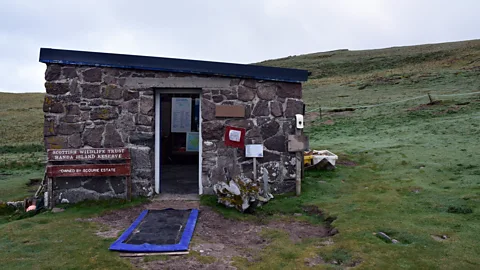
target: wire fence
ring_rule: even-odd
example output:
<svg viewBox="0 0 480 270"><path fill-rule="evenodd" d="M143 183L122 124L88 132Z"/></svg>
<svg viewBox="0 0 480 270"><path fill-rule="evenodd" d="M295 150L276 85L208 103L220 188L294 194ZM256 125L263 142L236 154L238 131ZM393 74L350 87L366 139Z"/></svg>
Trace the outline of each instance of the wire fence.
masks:
<svg viewBox="0 0 480 270"><path fill-rule="evenodd" d="M322 106L312 109L305 111L306 114L314 112L316 112L324 110L326 111L331 110L344 110L351 109L351 110L371 108L391 105L403 103L414 100L425 98L429 97L430 101L431 102L434 98L438 99L442 97L447 97L462 96L480 94L480 91L475 92L464 93L450 94L426 94L419 96L401 100L390 102L377 104L365 105L356 106L334 107L326 107Z"/></svg>

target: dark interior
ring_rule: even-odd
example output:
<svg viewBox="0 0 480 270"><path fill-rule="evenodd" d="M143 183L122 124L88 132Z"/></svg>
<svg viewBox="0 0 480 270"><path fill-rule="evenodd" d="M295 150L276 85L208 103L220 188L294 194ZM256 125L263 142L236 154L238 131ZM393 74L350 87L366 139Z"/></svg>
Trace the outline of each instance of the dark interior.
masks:
<svg viewBox="0 0 480 270"><path fill-rule="evenodd" d="M193 149L191 144L187 144L187 138L194 142L195 134L198 134L199 128L199 94L189 94L181 93L177 94L161 94L161 154L160 161L161 165L160 172L160 193L183 194L198 194L199 189L198 184L199 174L199 154L198 149ZM188 131L172 131L172 121L177 121L181 118L183 122L185 114L172 113L172 100L175 98L190 98L191 116L190 118L191 124Z"/></svg>

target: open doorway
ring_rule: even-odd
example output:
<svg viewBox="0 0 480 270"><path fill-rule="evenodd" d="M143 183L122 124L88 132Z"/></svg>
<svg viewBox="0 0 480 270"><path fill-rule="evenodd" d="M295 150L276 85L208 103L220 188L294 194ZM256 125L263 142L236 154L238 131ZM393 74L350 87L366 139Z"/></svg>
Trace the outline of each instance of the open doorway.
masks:
<svg viewBox="0 0 480 270"><path fill-rule="evenodd" d="M171 91L160 91L157 95L156 99L159 103L159 107L157 117L159 116L160 136L157 136L159 166L157 171L159 180L157 192L173 194L199 194L199 152L200 138L199 134L200 130L200 90L176 89Z"/></svg>

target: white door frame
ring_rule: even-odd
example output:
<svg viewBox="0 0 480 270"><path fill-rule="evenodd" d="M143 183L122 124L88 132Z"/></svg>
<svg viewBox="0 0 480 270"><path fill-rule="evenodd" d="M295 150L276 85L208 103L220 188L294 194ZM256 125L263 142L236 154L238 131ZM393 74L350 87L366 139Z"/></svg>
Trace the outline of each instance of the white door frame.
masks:
<svg viewBox="0 0 480 270"><path fill-rule="evenodd" d="M161 171L160 156L161 144L160 146L161 139L157 136L161 136L161 100L160 98L161 94L190 93L195 94L199 94L200 103L199 106L199 167L198 177L199 191L199 195L203 194L202 175L202 147L203 143L202 138L202 120L201 97L201 89L185 89L166 88L162 89L155 89L154 93L155 93L155 147L155 193L160 194L160 183Z"/></svg>

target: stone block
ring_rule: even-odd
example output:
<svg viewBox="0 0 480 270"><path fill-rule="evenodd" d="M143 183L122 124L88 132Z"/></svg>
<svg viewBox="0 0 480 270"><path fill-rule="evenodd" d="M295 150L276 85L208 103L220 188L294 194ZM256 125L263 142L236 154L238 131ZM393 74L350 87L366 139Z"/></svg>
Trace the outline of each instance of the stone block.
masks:
<svg viewBox="0 0 480 270"><path fill-rule="evenodd" d="M226 100L236 100L238 98L237 95L237 91L235 90L221 90L220 93L224 96Z"/></svg>
<svg viewBox="0 0 480 270"><path fill-rule="evenodd" d="M90 119L93 120L109 120L116 119L118 118L118 114L116 108L112 107L96 107L98 108L93 108L91 112L90 113Z"/></svg>
<svg viewBox="0 0 480 270"><path fill-rule="evenodd" d="M69 83L60 83L50 82L46 81L45 84L46 93L48 94L55 95L60 95L68 93L70 90Z"/></svg>
<svg viewBox="0 0 480 270"><path fill-rule="evenodd" d="M211 121L207 122L203 122L202 125L202 139L205 140L222 140L222 138L224 134L224 122L222 121Z"/></svg>
<svg viewBox="0 0 480 270"><path fill-rule="evenodd" d="M154 147L154 133L152 132L132 132L132 133L129 138L129 142L132 144L146 146L150 147Z"/></svg>
<svg viewBox="0 0 480 270"><path fill-rule="evenodd" d="M105 181L107 177L95 177L85 182L82 186L85 189L94 191L98 193L105 193L111 191L112 191L110 185L109 181Z"/></svg>
<svg viewBox="0 0 480 270"><path fill-rule="evenodd" d="M146 115L137 114L136 117L136 124L139 125L151 126L153 123L153 117L145 116Z"/></svg>
<svg viewBox="0 0 480 270"><path fill-rule="evenodd" d="M267 151L264 151L264 155L263 158L258 158L257 161L261 164L272 162L282 162L280 154L275 153Z"/></svg>
<svg viewBox="0 0 480 270"><path fill-rule="evenodd" d="M271 137L275 135L278 131L280 126L278 122L274 120L273 120L266 123L261 126L261 134L264 140Z"/></svg>
<svg viewBox="0 0 480 270"><path fill-rule="evenodd" d="M80 133L82 132L84 128L84 124L82 123L69 123L61 122L57 127L57 133L63 135L70 135L76 133Z"/></svg>
<svg viewBox="0 0 480 270"><path fill-rule="evenodd" d="M282 98L292 98L301 99L302 96L301 85L300 83L277 83L278 88L277 89L277 95Z"/></svg>
<svg viewBox="0 0 480 270"><path fill-rule="evenodd" d="M45 80L48 81L54 81L60 79L61 73L61 66L54 64L48 64L47 67L45 74Z"/></svg>
<svg viewBox="0 0 480 270"><path fill-rule="evenodd" d="M80 115L81 112L80 109L79 105L75 104L69 104L65 106L67 116L68 115Z"/></svg>
<svg viewBox="0 0 480 270"><path fill-rule="evenodd" d="M222 95L216 95L212 96L212 98L213 102L217 103L221 103L224 99L225 101L225 97Z"/></svg>
<svg viewBox="0 0 480 270"><path fill-rule="evenodd" d="M88 84L81 84L82 92L82 97L88 99L99 98L101 95L100 85Z"/></svg>
<svg viewBox="0 0 480 270"><path fill-rule="evenodd" d="M138 100L134 99L123 104L122 107L127 109L128 112L132 113L137 114L139 110L138 109L139 106L137 105L139 104Z"/></svg>
<svg viewBox="0 0 480 270"><path fill-rule="evenodd" d="M248 130L252 128L253 128L254 124L252 120L248 119L229 119L227 120L226 120L225 124L231 126L241 128Z"/></svg>
<svg viewBox="0 0 480 270"><path fill-rule="evenodd" d="M83 80L86 82L101 82L102 80L102 70L99 68L91 68L84 70L82 74L83 76Z"/></svg>
<svg viewBox="0 0 480 270"><path fill-rule="evenodd" d="M303 112L303 105L304 103L300 100L288 99L287 102L285 112L285 117L295 117L296 114L302 114Z"/></svg>
<svg viewBox="0 0 480 270"><path fill-rule="evenodd" d="M131 147L130 150L131 156L132 168L141 169L151 169L153 168L152 163L152 155L151 157L152 152L150 147L145 147L138 146L134 147Z"/></svg>
<svg viewBox="0 0 480 270"><path fill-rule="evenodd" d="M123 147L124 145L123 140L121 136L116 129L114 124L110 123L105 126L104 139L103 146L107 148Z"/></svg>
<svg viewBox="0 0 480 270"><path fill-rule="evenodd" d="M286 152L286 137L282 135L278 135L265 140L264 145L267 149L276 151L281 152Z"/></svg>
<svg viewBox="0 0 480 270"><path fill-rule="evenodd" d="M250 88L243 86L239 86L237 92L238 90L238 99L242 101L252 101L255 97L255 89Z"/></svg>
<svg viewBox="0 0 480 270"><path fill-rule="evenodd" d="M230 86L238 86L242 80L237 78L233 78L235 79L231 79L230 84Z"/></svg>
<svg viewBox="0 0 480 270"><path fill-rule="evenodd" d="M124 177L111 177L109 180L111 187L113 190L115 194L120 194L125 193L126 185L125 187L125 182L126 182Z"/></svg>
<svg viewBox="0 0 480 270"><path fill-rule="evenodd" d="M57 136L59 135L55 136L45 137L45 145L46 149L64 149L68 147L67 137L63 136Z"/></svg>
<svg viewBox="0 0 480 270"><path fill-rule="evenodd" d="M147 115L153 116L154 114L154 101L153 97L145 96L141 96L140 99L140 113Z"/></svg>
<svg viewBox="0 0 480 270"><path fill-rule="evenodd" d="M81 148L83 145L82 138L80 133L76 133L69 136L68 137L68 144L69 148Z"/></svg>
<svg viewBox="0 0 480 270"><path fill-rule="evenodd" d="M256 117L256 121L258 126L261 126L270 121L271 121L271 118L268 116L259 116L261 117Z"/></svg>
<svg viewBox="0 0 480 270"><path fill-rule="evenodd" d="M296 127L295 126L295 120L293 119L289 119L291 120L287 120L282 123L282 129L284 134L287 135L293 135L295 132Z"/></svg>
<svg viewBox="0 0 480 270"><path fill-rule="evenodd" d="M122 104L124 102L120 100L107 100L106 103L106 105L111 106L118 106ZM119 107L119 113L121 113L122 107Z"/></svg>
<svg viewBox="0 0 480 270"><path fill-rule="evenodd" d="M277 87L275 84L261 84L257 89L257 94L260 99L269 101L274 99L276 95Z"/></svg>
<svg viewBox="0 0 480 270"><path fill-rule="evenodd" d="M85 180L81 178L57 178L56 181L53 181L53 186L54 190L60 190L71 189L80 188L82 185L82 180Z"/></svg>
<svg viewBox="0 0 480 270"><path fill-rule="evenodd" d="M252 129L246 132L246 136L245 141L246 144L258 144L263 142L263 137L262 139L261 131L260 127L253 127Z"/></svg>
<svg viewBox="0 0 480 270"><path fill-rule="evenodd" d="M155 78L155 73L153 72L148 72L142 71L144 72L134 73L131 75L133 78Z"/></svg>
<svg viewBox="0 0 480 270"><path fill-rule="evenodd" d="M203 143L202 149L204 153L208 152L212 152L216 151L217 147L217 145L215 141L208 141L204 140Z"/></svg>
<svg viewBox="0 0 480 270"><path fill-rule="evenodd" d="M133 178L144 179L153 179L154 177L154 172L153 170L149 168L150 169L136 169L132 171L132 176Z"/></svg>
<svg viewBox="0 0 480 270"><path fill-rule="evenodd" d="M78 78L77 69L74 67L63 67L62 70L62 75L67 79L71 79Z"/></svg>
<svg viewBox="0 0 480 270"><path fill-rule="evenodd" d="M108 85L115 85L117 84L117 80L114 76L106 75L103 78L103 83L107 84Z"/></svg>
<svg viewBox="0 0 480 270"><path fill-rule="evenodd" d="M277 101L274 101L270 102L270 108L271 114L275 117L281 117L283 114L283 108L281 103Z"/></svg>
<svg viewBox="0 0 480 270"><path fill-rule="evenodd" d="M60 118L60 122L69 123L77 123L82 121L81 118L81 116L75 115L66 115Z"/></svg>
<svg viewBox="0 0 480 270"><path fill-rule="evenodd" d="M255 106L252 113L253 116L266 116L270 115L269 106L268 101L259 100Z"/></svg>
<svg viewBox="0 0 480 270"><path fill-rule="evenodd" d="M122 113L116 121L116 128L123 131L133 131L136 129L135 124L134 115L133 115L129 113Z"/></svg>
<svg viewBox="0 0 480 270"><path fill-rule="evenodd" d="M97 99L90 100L89 105L92 106L101 106L106 105L106 101L105 100L100 98L95 98Z"/></svg>
<svg viewBox="0 0 480 270"><path fill-rule="evenodd" d="M53 117L44 116L44 136L52 136L57 135L56 128L56 119Z"/></svg>
<svg viewBox="0 0 480 270"><path fill-rule="evenodd" d="M53 113L62 113L64 112L64 108L63 104L55 99L54 97L46 95L44 98L43 109L44 112Z"/></svg>
<svg viewBox="0 0 480 270"><path fill-rule="evenodd" d="M240 85L250 88L256 88L257 86L257 81L253 79L245 79L241 81Z"/></svg>
<svg viewBox="0 0 480 270"><path fill-rule="evenodd" d="M105 99L114 100L118 100L122 98L123 96L123 90L114 85L110 84L102 88L101 93L103 98Z"/></svg>
<svg viewBox="0 0 480 270"><path fill-rule="evenodd" d="M294 153L290 153L286 152L288 153L282 153L282 159L283 179L295 179L296 173L296 154Z"/></svg>
<svg viewBox="0 0 480 270"><path fill-rule="evenodd" d="M149 126L137 126L136 129L139 132L153 132L153 127Z"/></svg>
<svg viewBox="0 0 480 270"><path fill-rule="evenodd" d="M215 104L207 99L206 98L202 98L202 102L201 106L202 114L201 112L202 118L202 119L206 121L210 121L215 119Z"/></svg>
<svg viewBox="0 0 480 270"><path fill-rule="evenodd" d="M102 145L102 137L105 127L102 125L95 126L91 128L85 128L85 130L82 135L82 140L84 145L86 145L90 146L94 148L100 148Z"/></svg>
<svg viewBox="0 0 480 270"><path fill-rule="evenodd" d="M140 91L140 95L148 96L152 96L154 95L154 91L151 89L140 89L142 90L138 90Z"/></svg>
<svg viewBox="0 0 480 270"><path fill-rule="evenodd" d="M128 101L134 99L138 99L139 97L139 93L138 91L125 89L123 92L123 97L124 101Z"/></svg>

